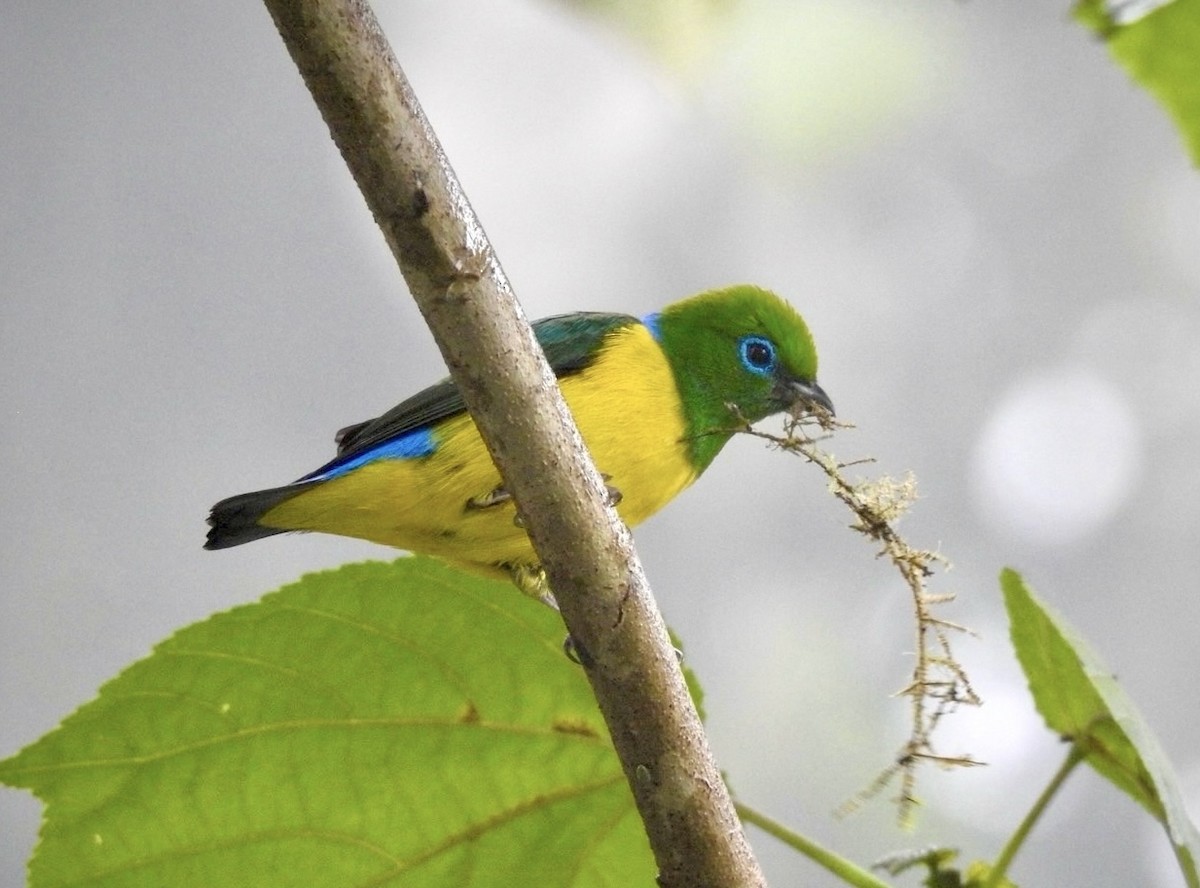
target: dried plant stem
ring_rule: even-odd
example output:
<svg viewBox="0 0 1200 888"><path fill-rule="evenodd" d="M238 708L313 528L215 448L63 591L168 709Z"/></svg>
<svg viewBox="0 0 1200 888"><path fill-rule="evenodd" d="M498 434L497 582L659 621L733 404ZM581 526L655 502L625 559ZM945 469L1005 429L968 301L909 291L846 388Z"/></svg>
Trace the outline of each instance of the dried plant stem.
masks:
<svg viewBox="0 0 1200 888"><path fill-rule="evenodd" d="M938 552L911 547L895 529L895 524L916 498L916 482L911 472L899 480L884 476L868 481L849 481L843 471L874 460L857 460L843 464L819 446L833 429L853 427L826 414L806 414L789 418L781 436L765 432L746 424L737 431L767 440L780 449L797 454L818 466L828 476L830 492L850 509L856 520L849 526L881 545L880 556L886 556L898 570L911 594L915 619L915 661L910 680L898 694L909 698L911 710L911 732L892 765L883 771L867 788L839 810L847 814L900 776L899 801L901 821L908 821L918 801L916 794L916 768L924 761L947 766L964 766L981 764L966 755L948 756L936 752L932 736L942 718L961 704L979 705L981 701L952 651L947 632L970 630L935 615L932 608L953 600L953 594L931 594L926 587L937 563L948 564ZM815 436L807 432L815 424L822 432Z"/></svg>

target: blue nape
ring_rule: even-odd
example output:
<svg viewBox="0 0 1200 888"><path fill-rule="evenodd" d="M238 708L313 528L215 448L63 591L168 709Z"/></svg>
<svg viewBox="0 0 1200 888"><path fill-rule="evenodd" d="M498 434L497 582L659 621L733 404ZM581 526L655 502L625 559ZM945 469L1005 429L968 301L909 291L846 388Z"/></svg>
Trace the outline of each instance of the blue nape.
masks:
<svg viewBox="0 0 1200 888"><path fill-rule="evenodd" d="M418 428L393 439L380 444L343 462L337 462L320 472L302 480L326 480L346 474L366 464L383 459L410 459L428 456L434 453L437 445L431 430L427 428Z"/></svg>
<svg viewBox="0 0 1200 888"><path fill-rule="evenodd" d="M641 319L641 323L647 328L656 341L661 342L661 332L659 324L661 313L655 312L646 315Z"/></svg>

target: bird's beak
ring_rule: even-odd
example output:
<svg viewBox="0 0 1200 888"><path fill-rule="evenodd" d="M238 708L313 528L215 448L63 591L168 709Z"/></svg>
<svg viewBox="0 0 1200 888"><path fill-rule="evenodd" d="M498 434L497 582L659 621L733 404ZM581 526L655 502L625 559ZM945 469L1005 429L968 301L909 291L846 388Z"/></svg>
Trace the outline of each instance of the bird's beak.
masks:
<svg viewBox="0 0 1200 888"><path fill-rule="evenodd" d="M793 380L789 380L783 385L782 400L788 403L791 409L801 408L810 410L815 407L827 412L831 416L835 414L833 403L827 394L816 381Z"/></svg>

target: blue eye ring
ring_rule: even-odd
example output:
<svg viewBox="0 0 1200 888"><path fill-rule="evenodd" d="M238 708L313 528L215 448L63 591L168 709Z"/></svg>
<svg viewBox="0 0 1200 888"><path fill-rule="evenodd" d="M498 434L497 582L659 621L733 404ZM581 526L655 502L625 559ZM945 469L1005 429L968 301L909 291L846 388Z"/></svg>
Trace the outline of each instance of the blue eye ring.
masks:
<svg viewBox="0 0 1200 888"><path fill-rule="evenodd" d="M764 376L770 375L775 369L777 362L777 354L775 345L769 340L761 336L755 335L747 335L740 339L738 345L739 356L744 367L752 373Z"/></svg>

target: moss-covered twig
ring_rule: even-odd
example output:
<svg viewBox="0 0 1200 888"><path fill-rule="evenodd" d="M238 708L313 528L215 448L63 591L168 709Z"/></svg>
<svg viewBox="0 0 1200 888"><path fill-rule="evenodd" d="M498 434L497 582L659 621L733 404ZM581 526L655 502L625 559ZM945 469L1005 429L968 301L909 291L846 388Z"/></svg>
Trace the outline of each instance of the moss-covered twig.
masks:
<svg viewBox="0 0 1200 888"><path fill-rule="evenodd" d="M932 594L926 586L937 565L949 566L941 553L911 547L895 529L895 524L916 499L916 481L911 472L898 479L884 475L874 479L851 481L844 469L874 461L869 459L842 463L820 446L834 430L854 427L817 408L788 417L782 435L769 433L746 424L737 431L766 440L780 449L803 457L827 474L829 491L850 509L856 520L849 526L882 547L878 555L887 557L895 566L911 593L915 618L916 639L915 662L910 679L898 694L910 699L912 731L893 762L865 789L844 805L838 813L848 813L900 777L898 801L902 821L908 822L918 801L916 794L916 769L923 761L946 766L963 766L980 764L968 755L944 755L934 749L933 734L942 718L962 704L977 705L981 703L966 672L952 652L949 636L950 631L971 631L934 614L935 607L953 600L953 594Z"/></svg>

